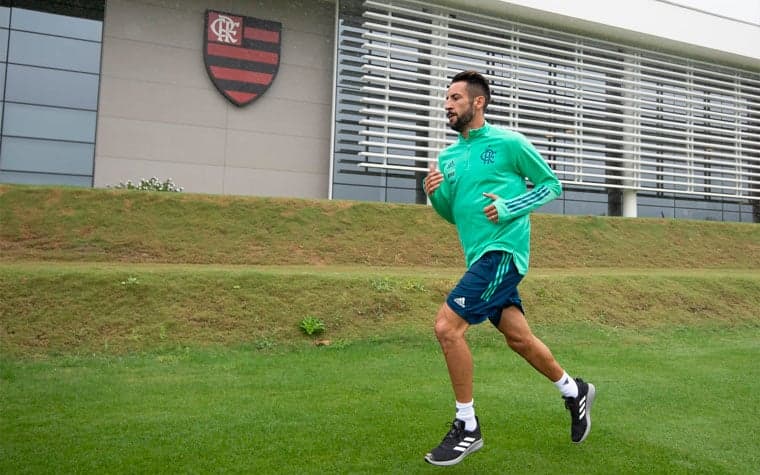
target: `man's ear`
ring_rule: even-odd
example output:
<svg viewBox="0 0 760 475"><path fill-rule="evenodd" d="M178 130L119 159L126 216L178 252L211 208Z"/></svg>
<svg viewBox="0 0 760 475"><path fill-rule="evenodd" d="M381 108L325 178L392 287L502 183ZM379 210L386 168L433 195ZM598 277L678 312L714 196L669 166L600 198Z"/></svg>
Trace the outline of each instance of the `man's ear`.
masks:
<svg viewBox="0 0 760 475"><path fill-rule="evenodd" d="M485 97L483 96L476 96L475 101L474 101L476 106L480 109L483 109L485 105Z"/></svg>

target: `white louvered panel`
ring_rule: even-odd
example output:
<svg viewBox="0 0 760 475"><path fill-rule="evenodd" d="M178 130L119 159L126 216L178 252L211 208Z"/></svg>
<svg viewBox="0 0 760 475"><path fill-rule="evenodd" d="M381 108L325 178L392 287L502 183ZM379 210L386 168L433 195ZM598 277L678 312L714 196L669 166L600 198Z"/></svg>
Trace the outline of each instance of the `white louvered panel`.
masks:
<svg viewBox="0 0 760 475"><path fill-rule="evenodd" d="M556 67L561 66L575 65L575 63L544 55L524 54L523 60L513 60L508 57L503 58L504 66L492 68L504 72L512 68L527 67L537 71L552 72L557 72ZM648 75L635 74L622 78L616 78L616 82L625 86L639 85L636 81L651 81L658 85L657 90L650 91L642 90L642 97L651 99L656 97L660 94L672 94L676 97L685 92L681 89L669 85L675 81ZM398 39L394 40L393 34L383 34L367 33L364 39L388 44L368 44L368 50L375 52L402 52L398 47L410 47L419 46L419 38L406 40ZM562 78L563 82L578 84L594 85L593 81L604 81L609 79L603 75L607 73L620 74L620 70L607 67L592 67L580 72L565 70L558 70L580 79ZM693 98L683 99L684 105L701 105L707 99L716 99L710 94L731 94L725 89L704 86L690 94ZM460 54L462 59L457 63L466 68L468 60L487 61L493 57L485 53L459 50L452 48L453 52ZM442 57L427 53L421 53L420 57L428 60L441 59ZM727 107L735 107L734 97L727 96L723 98ZM610 91L623 91L623 86L607 86ZM535 73L521 73L522 77L542 77ZM502 48L495 48L501 54L505 54ZM755 89L747 87L747 92ZM753 120L754 123L760 123L760 120ZM545 64L536 64L540 60ZM378 26L370 24L370 28ZM395 47L386 45L392 43Z"/></svg>
<svg viewBox="0 0 760 475"><path fill-rule="evenodd" d="M721 180L737 184L740 183L756 185L760 185L760 170L745 171L740 175L735 175L731 169L735 167L735 163L704 159L693 159L691 164L680 161L679 157L662 155L657 157L639 152L635 152L636 158L631 159L604 157L605 162L656 167L663 167L694 172L700 174L721 172L718 166L726 167L732 173ZM388 141L387 149L403 149L429 152L439 150L444 143L437 141L438 146L418 146L404 145L402 141L410 139L406 135L378 132L364 131L360 134L370 137ZM578 151L576 145L552 143L544 140L533 140L539 150L548 148L549 146L572 150L568 152L554 150L550 153L554 156L570 158L576 157L580 154L589 155L595 152L604 152L606 149L585 144ZM625 171L624 167L610 165L603 168L613 171ZM549 159L549 163L559 165L570 165L572 163ZM414 156L392 156L397 159L420 160ZM689 173L673 172L669 175L688 177ZM359 143L368 146L372 146L378 143L366 140ZM359 152L363 155L381 157L383 154ZM388 122L390 127L403 127L403 124L396 125L392 122ZM375 125L383 125L383 122L376 122ZM599 168L600 165L586 165ZM661 161L655 161L658 157ZM708 164L713 168L708 168Z"/></svg>
<svg viewBox="0 0 760 475"><path fill-rule="evenodd" d="M380 81L375 77L365 74L362 79L368 84L373 84L364 88L366 92L384 93L384 89L378 86L384 84L391 88L398 88L398 97L406 97L414 99L421 99L428 96L418 91L423 90L429 90L436 95L439 91L433 91L433 86L420 85L416 86L398 80ZM705 133L705 131L714 130L714 127L702 126L691 126L700 132L689 131L684 136L703 141L703 145L711 147L724 148L731 151L736 140L736 136L721 136ZM489 107L489 116L495 116L494 111L503 112L495 115L497 119L503 119L504 113L509 113L511 108L494 104ZM612 120L594 119L585 118L584 123L600 126L612 124L619 125ZM553 104L551 109L571 114L577 113L577 107ZM641 124L632 126L633 128L647 132L655 133L661 129L655 127ZM619 117L611 112L597 111L588 111L596 116L605 117L612 119ZM654 119L646 121L655 125L672 125L671 121ZM549 112L533 111L534 115L550 118L555 115ZM760 146L760 142L748 139L742 142L748 145ZM417 87L417 92L412 93L400 92L402 88L410 88ZM552 96L545 94L537 94L536 97L540 99L547 99ZM670 139L669 141L677 144L684 141L677 139ZM727 146L716 141L724 141L733 145ZM441 100L438 107L443 107L443 101ZM402 103L396 106L403 107ZM681 119L685 116L676 116ZM730 132L730 128L725 131Z"/></svg>
<svg viewBox="0 0 760 475"><path fill-rule="evenodd" d="M514 128L530 138L563 182L582 187L622 188L667 193L760 200L760 75L598 41L473 14L467 14L414 0L394 1L365 1L361 88L362 144L365 168L424 171L421 166L457 137L447 126L442 110L447 79L460 70L477 69L491 81L493 99L486 118L496 125Z"/></svg>
<svg viewBox="0 0 760 475"><path fill-rule="evenodd" d="M662 163L605 158L605 162L615 162L623 165L630 164L636 164L655 167L661 167L684 170L684 172L669 172L668 176L676 178L691 178L693 183L694 171L713 173L708 179L714 182L707 186L724 190L738 190L741 184L749 184L760 185L760 174L754 174L754 179L737 178L730 171L713 168L696 168L674 163ZM549 161L550 164L563 166L574 167L581 169L596 169L606 171L624 171L629 169L623 166L596 164L589 161L582 163L554 159ZM361 152L362 156L378 158L389 158L410 162L424 160L418 157L396 154L386 151L381 153L368 151L369 152ZM683 181L671 181L654 178L647 178L647 176L663 174L656 170L639 169L640 182L650 182L654 183L659 181L669 184L683 184L688 183ZM584 176L602 178L606 178L608 174L599 174L585 173L574 170L565 170L562 174L579 177ZM393 145L388 147L388 150L418 150L429 151L429 149L402 145ZM571 154L555 153L555 155L572 158L577 155ZM362 141L361 144L370 146L375 145L371 142ZM722 177L717 175L723 173L727 176ZM395 165L393 169L400 169Z"/></svg>
<svg viewBox="0 0 760 475"><path fill-rule="evenodd" d="M359 123L364 125L387 126L398 128L408 127L421 131L429 130L427 127L415 126L409 126L402 122L396 122L391 119L396 118L415 120L418 116L414 114L415 110L423 112L433 110L427 106L417 106L391 102L400 108L404 107L409 108L411 112L403 112L399 110L392 112L375 108L364 108L359 111L369 116L377 116L384 117L388 121L364 120ZM708 163L716 165L736 166L736 162L722 160L718 158L735 158L735 155L709 152L704 152L704 156L716 158L696 158L692 160L698 163ZM573 125L562 126L565 132L552 132L545 135L572 141L579 133L593 131L593 128L586 128ZM528 127L545 125L545 122L524 119L519 122L525 126L520 129L526 135L538 135L546 133L542 129ZM611 139L600 133L596 135L586 135L586 141L595 143L608 144L620 144L620 140ZM534 139L533 142L539 149L543 146L551 146L565 148L575 147L571 143L554 143L539 139ZM658 145L653 143L644 147L650 150L661 152L679 152L682 148ZM363 131L359 133L382 137L402 139L401 136L392 137L388 135ZM606 152L607 149L584 145L583 150L588 151ZM749 163L745 165L749 170L760 170L760 161L753 163ZM640 137L638 135L616 131L615 135L621 136ZM662 155L662 159L679 160L677 155ZM367 99L362 102L373 103L385 103L386 101ZM431 140L440 146L434 148L440 150L443 144L440 140ZM640 151L630 153L640 156L648 154ZM719 148L718 144L706 144L707 146ZM440 123L445 127L446 121L441 118ZM658 141L667 141L667 139L658 139ZM621 143L635 143L632 141L626 142Z"/></svg>
<svg viewBox="0 0 760 475"><path fill-rule="evenodd" d="M365 1L367 7L379 7L383 12L371 11L365 12L364 17L369 19L384 20L392 19L395 24L410 27L427 28L427 23L418 21L417 19L432 20L446 14L447 9L437 8L441 12L429 13L419 9L429 5L428 2L409 0L406 7L399 2L391 2ZM447 18L447 22L453 27L460 26L463 30L467 30L467 38L473 41L492 42L506 31L511 32L522 25L510 22L504 22L500 25L488 25L493 21L493 17L475 14L469 14L470 19ZM543 46L539 43L547 41L546 35L530 33L530 27L520 31L520 37L534 41L530 49L545 51L553 55L559 48L572 49L578 45L577 38L570 35L561 35L570 40L564 40L558 35L551 39L551 46ZM624 59L638 58L637 53L627 53L620 48L598 47L586 42L583 49L589 53L598 53L597 61L611 63ZM659 54L663 59L648 57L646 61L654 66L644 66L647 71L654 71L657 78L680 86L682 81L665 79L658 71L667 68L669 76L676 77L680 74L674 68L674 62L668 60L667 55ZM720 85L733 81L735 75L711 69L709 73L714 79L705 78L705 81ZM745 85L756 93L760 93L760 78L747 78ZM471 31L472 23L477 23L478 31ZM411 15L415 19L403 18L397 14ZM499 40L512 44L517 43L508 39ZM606 61L600 58L614 56ZM513 25L506 29L504 25ZM478 23L478 18L485 21Z"/></svg>
<svg viewBox="0 0 760 475"><path fill-rule="evenodd" d="M657 117L647 117L647 122L657 125L672 125L674 121L683 120L688 112L688 108L667 107L675 111L682 111L681 115L675 112L648 110L644 109L647 113ZM716 126L725 125L727 120L733 120L733 116L724 115L723 120L718 120L719 116L714 119L710 117L705 119L705 125L693 124L692 129L700 131L693 134L705 138L735 141L735 137L725 138L704 133L714 131ZM410 87L410 83L398 80L387 80L371 75L364 75L362 79L368 84L384 85L391 88L400 87ZM623 113L632 114L636 112L641 112L643 107L657 106L656 102L639 100L630 101L637 106L619 105L615 109L620 109ZM585 90L582 93L586 100L583 106L590 107L596 105L602 105L609 96ZM527 103L528 99L542 101L556 98L556 94L544 93L524 90L520 92L521 97ZM620 113L609 112L602 110L595 110L593 114L612 119L619 119ZM560 111L574 112L575 108L571 106L564 106L560 104L553 104L552 109ZM371 65L365 65L364 70L379 72L386 68L381 68ZM415 73L393 69L394 74L422 76ZM494 86L492 90L494 94L504 93L508 88ZM575 89L556 86L553 90L559 92L571 92ZM511 104L502 108L497 104L492 104L489 109L499 109L510 111ZM760 132L760 126L747 125L743 126L748 130ZM517 80L509 80L505 82L517 84ZM759 141L750 141L756 145L760 145ZM439 106L443 107L443 101L441 97Z"/></svg>
<svg viewBox="0 0 760 475"><path fill-rule="evenodd" d="M622 57L604 66L596 56L592 65L586 64L583 70L559 69L563 66L573 68L577 66L575 60L562 59L560 55L568 55L569 51L561 51L559 56L555 50L553 54L522 53L520 58L515 59L505 56L502 63L510 67L530 67L536 70L566 73L589 80L608 80L607 73L620 74L619 67ZM372 30L380 29L383 33L372 32L364 34L364 38L375 42L366 45L370 51L379 51L383 52L400 47L416 48L420 46L420 41L432 38L431 34L408 31L402 28L384 27L376 23L367 22L364 26ZM670 68L666 74L659 75L636 73L615 79L621 84L630 86L639 81L652 81L658 84L657 93L662 93L678 95L684 93L682 80L672 78L686 75L673 72ZM730 81L719 82L704 75L698 78L704 82L712 82L714 86L702 86L692 90L690 95L695 98L687 103L700 105L706 99L715 99L712 94L726 94L723 99L730 102L736 100L731 94L736 85L733 77ZM468 45L472 45L473 40L450 40L450 44L459 45L459 49L451 46L450 50L458 54L462 60L488 60L494 53L504 55L511 53L509 49L498 47L492 47L486 52L464 48ZM760 94L760 87L754 87L750 80L742 88L749 93ZM436 56L428 53L422 53L419 57L431 59ZM399 38L394 35L405 31L407 38ZM644 91L642 95L652 97L655 93ZM639 70L643 69L652 70L652 68L640 67ZM619 87L611 90L621 90ZM760 123L758 118L754 123Z"/></svg>
<svg viewBox="0 0 760 475"><path fill-rule="evenodd" d="M712 100L711 106L716 107L714 101L722 98L698 93L689 94L689 98L678 96L686 91L663 87L653 89L651 84L634 81L635 76L628 79L615 79L616 82L632 87L639 87L639 94L637 98L633 99L632 103L642 107L649 105L668 109L675 111L688 112L694 107L705 106L705 100ZM507 73L515 68L531 68L533 72L529 70L519 72L519 78L509 79L503 79L504 84L518 83L522 86L539 86L543 84L538 80L546 80L547 76L534 71L542 71L548 74L552 70L548 67L536 67L535 63L523 61L512 61L504 59L505 66L495 66L489 65L489 69L501 73ZM601 76L579 76L588 79L584 81L570 78L563 78L557 83L575 85L576 89L556 84L551 87L552 93L545 93L544 96L557 97L555 92L569 92L595 95L594 91L582 90L576 88L586 86L592 87L597 85L593 80L601 81ZM405 53L405 50L385 45L377 46L370 43L366 45L369 50L386 54ZM731 113L714 110L709 113L708 120L717 121L733 121L735 116ZM451 61L451 66L459 66L445 69L451 73L457 72L472 66L468 60L463 59L456 61ZM752 129L760 131L760 118L746 117L747 126ZM492 58L485 54L473 53L468 55L470 60L487 61ZM428 61L439 60L445 57L419 52L418 57ZM610 93L617 92L622 93L627 91L625 87L607 85L606 90ZM377 58L371 55L364 55L369 62L387 60L383 57ZM672 100L673 104L659 104L662 99ZM399 41L407 45L418 44L414 41ZM373 38L377 35L365 34L365 38ZM385 35L381 39L388 40L393 36ZM493 92L499 92L500 86L495 86ZM601 94L605 98L610 98L609 94ZM547 57L545 61L553 61ZM678 104L674 101L679 98ZM720 107L726 109L730 107Z"/></svg>

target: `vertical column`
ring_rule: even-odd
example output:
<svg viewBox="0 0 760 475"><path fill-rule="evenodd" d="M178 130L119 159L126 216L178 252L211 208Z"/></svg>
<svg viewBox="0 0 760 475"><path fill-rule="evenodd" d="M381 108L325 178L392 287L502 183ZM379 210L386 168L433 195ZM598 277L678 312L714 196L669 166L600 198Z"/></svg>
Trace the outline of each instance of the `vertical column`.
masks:
<svg viewBox="0 0 760 475"><path fill-rule="evenodd" d="M448 30L448 21L443 14L432 20L431 27L433 38L431 45L430 83L431 87L429 105L432 109L429 115L429 137L428 146L430 150L428 154L428 164L433 164L437 159L438 153L443 147L446 135L445 112L443 106L442 98L448 85L446 53Z"/></svg>
<svg viewBox="0 0 760 475"><path fill-rule="evenodd" d="M623 119L623 160L622 183L623 187L622 194L622 213L624 217L637 217L637 189L639 184L640 170L640 133L637 127L640 123L640 114L634 100L637 96L640 60L638 54L632 59L626 58L624 83L623 102L626 107Z"/></svg>
<svg viewBox="0 0 760 475"><path fill-rule="evenodd" d="M685 100L687 112L686 113L686 145L685 149L686 155L687 173L687 191L695 192L695 179L696 171L694 139L694 91L693 68L687 69L687 76ZM707 185L708 183L705 176L706 172L703 171L702 174L704 179L702 192L704 193L708 191Z"/></svg>

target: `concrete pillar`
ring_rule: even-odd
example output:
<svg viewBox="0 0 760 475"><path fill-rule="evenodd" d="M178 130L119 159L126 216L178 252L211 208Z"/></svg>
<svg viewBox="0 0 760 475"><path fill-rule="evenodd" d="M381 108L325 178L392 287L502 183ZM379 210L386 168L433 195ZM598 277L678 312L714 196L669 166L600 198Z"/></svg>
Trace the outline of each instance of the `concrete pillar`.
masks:
<svg viewBox="0 0 760 475"><path fill-rule="evenodd" d="M640 123L638 112L630 112L631 109L636 110L635 104L631 99L636 98L637 83L633 86L628 85L623 94L624 104L630 107L623 118L623 131L627 134L624 139L623 156L626 161L622 173L621 183L626 187L622 191L622 213L624 217L637 217L637 196L635 188L638 184L638 172L640 157L636 152L640 151L637 127ZM627 58L625 68L627 79L636 78L640 67L639 58Z"/></svg>
<svg viewBox="0 0 760 475"><path fill-rule="evenodd" d="M624 217L637 217L637 194L635 190L631 190L625 189L623 192L622 202L623 214Z"/></svg>
<svg viewBox="0 0 760 475"><path fill-rule="evenodd" d="M428 168L432 166L437 166L437 158L440 150L444 148L441 142L445 141L446 137L445 112L443 98L449 79L445 74L448 39L448 21L442 18L432 20L434 38L431 42L431 53L439 58L431 60L430 84L439 90L431 92L430 106L435 109L429 114L429 126L432 130L428 135L430 140L427 145L434 150L428 152L428 161L421 164ZM425 199L417 203L427 202L431 203L419 186ZM422 172L417 175L423 178L428 172ZM421 178L418 183L422 183Z"/></svg>

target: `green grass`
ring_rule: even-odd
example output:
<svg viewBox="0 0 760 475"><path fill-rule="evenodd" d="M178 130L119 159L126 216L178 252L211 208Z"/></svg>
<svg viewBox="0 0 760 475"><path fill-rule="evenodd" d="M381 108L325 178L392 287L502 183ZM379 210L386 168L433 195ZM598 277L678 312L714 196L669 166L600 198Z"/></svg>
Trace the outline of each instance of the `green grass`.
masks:
<svg viewBox="0 0 760 475"><path fill-rule="evenodd" d="M433 473L439 470L422 462L424 453L439 442L451 417L453 404L442 358L432 336L359 341L339 347L306 348L295 351L262 351L247 347L184 348L116 357L63 357L45 361L3 360L0 366L3 440L0 450L0 473ZM569 443L569 420L555 389L506 348L491 327L478 327L472 331L476 370L476 402L484 433L485 447L449 473L564 473L568 467L582 467L585 473L752 473L760 469L756 435L760 374L755 363L760 354L760 332L756 328L740 331L710 326L649 331L576 324L535 327L571 371L576 369L596 383L598 390L591 436L580 447Z"/></svg>
<svg viewBox="0 0 760 475"><path fill-rule="evenodd" d="M453 229L424 206L0 185L0 473L433 473L442 471L423 463L422 455L441 440L453 415L453 399L443 359L432 332L433 315L462 271L462 254ZM476 367L476 401L486 443L484 449L447 473L760 473L757 436L760 339L760 226L736 223L534 215L532 270L520 287L530 322L569 372L592 380L599 390L591 436L580 447L569 443L568 417L554 388L512 352L489 324L470 331ZM317 337L305 335L299 325L308 316L325 323L325 331Z"/></svg>
<svg viewBox="0 0 760 475"><path fill-rule="evenodd" d="M432 318L461 271L421 270L418 274L393 273L393 269L362 268L349 272L344 268L260 269L241 267L146 265L104 265L15 263L0 266L0 337L4 354L32 357L73 354L118 354L184 345L196 346L252 344L259 347L310 345L312 341L299 328L300 321L310 316L324 321L326 329L320 337L338 342L401 334L430 335ZM645 328L712 323L730 326L760 326L756 309L760 308L760 273L749 271L684 271L598 270L581 273L534 272L520 287L531 323L582 322L617 327Z"/></svg>

